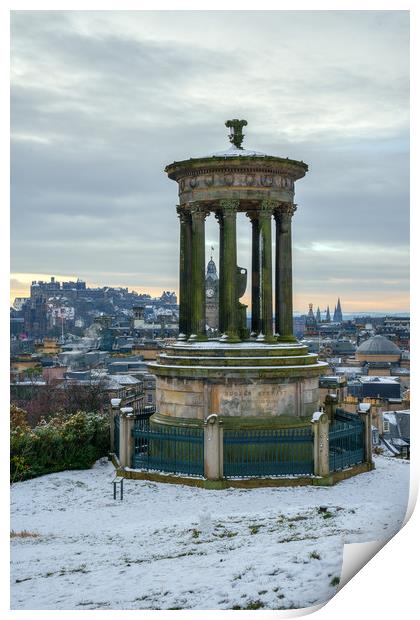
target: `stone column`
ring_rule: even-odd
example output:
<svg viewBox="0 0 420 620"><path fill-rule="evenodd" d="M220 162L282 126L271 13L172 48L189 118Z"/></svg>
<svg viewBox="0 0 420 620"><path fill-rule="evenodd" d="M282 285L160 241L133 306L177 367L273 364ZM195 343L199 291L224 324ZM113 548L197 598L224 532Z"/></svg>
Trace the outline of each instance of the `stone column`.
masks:
<svg viewBox="0 0 420 620"><path fill-rule="evenodd" d="M119 458L122 468L131 467L131 463L134 449L134 439L132 436L132 431L134 427L133 407L124 407L120 409L120 453Z"/></svg>
<svg viewBox="0 0 420 620"><path fill-rule="evenodd" d="M273 341L273 326L272 321L273 317L272 298L272 252L271 229L271 218L273 211L273 202L269 200L263 200L261 204L261 208L259 216L260 224L261 263L260 277L261 295L261 332L264 341Z"/></svg>
<svg viewBox="0 0 420 620"><path fill-rule="evenodd" d="M219 298L222 299L223 317L223 335L228 337L225 339L230 342L239 342L238 327L238 306L237 283L237 257L236 234L236 216L239 205L239 200L221 200L219 204L223 220L223 237L222 241L223 245L223 271L222 275L223 281L219 294Z"/></svg>
<svg viewBox="0 0 420 620"><path fill-rule="evenodd" d="M296 340L293 334L293 304L292 281L292 250L291 227L291 218L297 206L290 204L285 204L275 210L276 232L276 255L275 278L275 328L280 341L294 341Z"/></svg>
<svg viewBox="0 0 420 620"><path fill-rule="evenodd" d="M193 205L191 209L192 228L191 295L191 328L190 341L202 341L207 339L205 325L205 219L207 212L203 208L198 205Z"/></svg>
<svg viewBox="0 0 420 620"><path fill-rule="evenodd" d="M217 211L215 215L217 220L219 224L219 330L220 334L223 334L225 330L225 317L223 304L224 298L224 294L223 287L225 279L224 272L224 227L223 212Z"/></svg>
<svg viewBox="0 0 420 620"><path fill-rule="evenodd" d="M338 402L337 396L334 394L327 394L325 398L325 410L327 414L330 424L333 424L335 420L335 413L337 408Z"/></svg>
<svg viewBox="0 0 420 620"><path fill-rule="evenodd" d="M357 412L362 420L364 425L364 461L373 467L372 444L372 412L370 404L363 403L359 403Z"/></svg>
<svg viewBox="0 0 420 620"><path fill-rule="evenodd" d="M119 415L119 408L121 403L121 399L117 398L112 398L111 401L109 410L110 414L109 418L110 420L110 450L113 454L115 451L115 424L114 419L116 415Z"/></svg>
<svg viewBox="0 0 420 620"><path fill-rule="evenodd" d="M191 333L191 315L190 313L191 303L191 216L184 208L176 207L180 221L180 253L179 276L179 340L186 340Z"/></svg>
<svg viewBox="0 0 420 620"><path fill-rule="evenodd" d="M223 430L222 423L217 414L211 414L204 420L204 475L207 480L219 480L223 478Z"/></svg>
<svg viewBox="0 0 420 620"><path fill-rule="evenodd" d="M324 477L329 476L329 423L327 413L318 411L314 413L311 421L314 437L314 474L317 476Z"/></svg>
<svg viewBox="0 0 420 620"><path fill-rule="evenodd" d="M251 292L251 336L257 337L261 331L261 300L260 271L260 226L259 215L257 211L251 211L246 214L251 219L252 231L252 272L251 283L252 287Z"/></svg>

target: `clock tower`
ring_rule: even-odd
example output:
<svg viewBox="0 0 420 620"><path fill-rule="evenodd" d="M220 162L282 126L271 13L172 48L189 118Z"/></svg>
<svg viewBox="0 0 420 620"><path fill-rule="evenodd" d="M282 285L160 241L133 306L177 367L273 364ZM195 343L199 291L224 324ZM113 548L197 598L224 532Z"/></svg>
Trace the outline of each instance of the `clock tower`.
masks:
<svg viewBox="0 0 420 620"><path fill-rule="evenodd" d="M214 334L218 332L219 314L219 278L217 272L216 265L211 257L208 263L207 268L205 282L206 306L205 310L206 316L206 324Z"/></svg>

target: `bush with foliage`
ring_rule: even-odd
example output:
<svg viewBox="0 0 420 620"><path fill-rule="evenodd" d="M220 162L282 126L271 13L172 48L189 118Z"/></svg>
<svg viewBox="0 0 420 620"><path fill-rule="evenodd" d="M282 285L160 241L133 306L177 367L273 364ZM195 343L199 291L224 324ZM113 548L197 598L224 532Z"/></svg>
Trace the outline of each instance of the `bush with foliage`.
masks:
<svg viewBox="0 0 420 620"><path fill-rule="evenodd" d="M25 419L25 412L14 407L11 411L11 432L10 445L11 481L13 482L68 469L85 469L91 467L96 460L104 456L109 452L110 444L109 421L106 415L81 411L69 416L54 417L47 422L43 421L34 428L30 428Z"/></svg>

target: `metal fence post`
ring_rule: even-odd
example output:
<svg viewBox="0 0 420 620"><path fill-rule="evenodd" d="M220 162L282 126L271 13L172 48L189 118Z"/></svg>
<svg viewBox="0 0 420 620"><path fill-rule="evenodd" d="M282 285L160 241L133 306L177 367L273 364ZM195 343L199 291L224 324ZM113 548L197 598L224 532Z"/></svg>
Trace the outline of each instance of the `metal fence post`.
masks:
<svg viewBox="0 0 420 620"><path fill-rule="evenodd" d="M359 403L357 412L362 420L364 427L364 460L371 465L373 463L372 450L372 417L371 404L365 403Z"/></svg>
<svg viewBox="0 0 420 620"><path fill-rule="evenodd" d="M328 476L330 472L329 467L329 423L328 416L325 412L319 411L313 414L311 422L312 424L314 436L314 475L324 477Z"/></svg>
<svg viewBox="0 0 420 620"><path fill-rule="evenodd" d="M223 422L219 417L218 421L219 439L219 476L221 480L224 476L224 454L223 450L224 442L224 435Z"/></svg>
<svg viewBox="0 0 420 620"><path fill-rule="evenodd" d="M219 418L217 414L211 414L204 420L204 432L203 436L204 440L204 475L207 480L218 480L223 478L223 430Z"/></svg>

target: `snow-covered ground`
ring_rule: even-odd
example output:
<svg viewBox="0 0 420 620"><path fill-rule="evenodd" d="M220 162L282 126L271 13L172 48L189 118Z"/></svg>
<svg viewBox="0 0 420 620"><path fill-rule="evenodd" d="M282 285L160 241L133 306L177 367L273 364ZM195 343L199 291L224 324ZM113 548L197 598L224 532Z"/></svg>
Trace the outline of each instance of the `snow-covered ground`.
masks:
<svg viewBox="0 0 420 620"><path fill-rule="evenodd" d="M11 527L15 532L28 531L40 536L11 539L11 609L274 609L306 607L323 602L333 596L341 570L343 543L388 539L400 528L406 509L409 486L409 463L380 456L375 461L377 469L342 482L333 487L317 487L209 490L184 486L131 480L124 481L124 502L112 500L113 466L105 459L97 462L92 470L63 472L12 485L11 494Z"/></svg>

